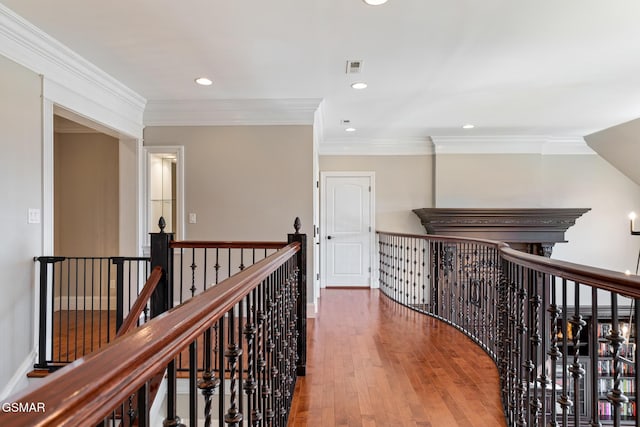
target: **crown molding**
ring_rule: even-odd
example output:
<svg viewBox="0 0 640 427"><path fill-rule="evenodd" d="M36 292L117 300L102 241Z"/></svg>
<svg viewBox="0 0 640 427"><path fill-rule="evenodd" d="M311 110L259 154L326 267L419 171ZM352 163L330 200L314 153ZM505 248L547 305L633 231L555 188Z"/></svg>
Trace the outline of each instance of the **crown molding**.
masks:
<svg viewBox="0 0 640 427"><path fill-rule="evenodd" d="M34 72L43 76L50 89L43 94L48 99L58 105L69 109L107 126L135 137L141 137L143 125L142 121L146 100L141 96L32 24L0 3L0 54Z"/></svg>
<svg viewBox="0 0 640 427"><path fill-rule="evenodd" d="M322 100L317 98L309 99L229 99L207 100L153 100L148 102L144 117L145 126L213 126L236 125L312 125L314 121L314 115Z"/></svg>
<svg viewBox="0 0 640 427"><path fill-rule="evenodd" d="M432 136L436 154L531 154L554 155L591 155L596 154L586 143L583 137L536 136L538 135L526 136L519 135L511 136L504 136L499 136L455 137L447 136Z"/></svg>
<svg viewBox="0 0 640 427"><path fill-rule="evenodd" d="M326 156L350 156L354 155L361 156L375 156L396 155L400 156L417 155L430 155L434 154L433 144L429 138L402 138L394 139L390 138L358 139L347 138L349 139L335 139L321 142L319 149L319 154Z"/></svg>
<svg viewBox="0 0 640 427"><path fill-rule="evenodd" d="M323 144L324 138L324 133L325 113L325 103L323 99L318 106L314 114L314 130L316 141L318 147Z"/></svg>

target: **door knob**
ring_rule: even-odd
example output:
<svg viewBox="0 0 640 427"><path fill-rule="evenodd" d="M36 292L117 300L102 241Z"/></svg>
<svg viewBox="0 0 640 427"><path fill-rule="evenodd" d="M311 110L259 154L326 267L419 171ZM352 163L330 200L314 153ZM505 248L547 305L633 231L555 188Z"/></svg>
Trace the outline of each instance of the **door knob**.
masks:
<svg viewBox="0 0 640 427"><path fill-rule="evenodd" d="M330 239L328 240L332 239L332 236L328 235L330 236L327 236L327 239Z"/></svg>

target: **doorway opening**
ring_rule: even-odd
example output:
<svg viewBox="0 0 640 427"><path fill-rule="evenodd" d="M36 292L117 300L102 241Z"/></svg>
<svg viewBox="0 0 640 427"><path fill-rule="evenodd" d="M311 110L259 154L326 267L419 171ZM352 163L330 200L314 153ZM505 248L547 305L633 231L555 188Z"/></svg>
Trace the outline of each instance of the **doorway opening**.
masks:
<svg viewBox="0 0 640 427"><path fill-rule="evenodd" d="M179 146L144 146L145 156L145 188L146 194L145 199L145 230L149 233L155 233L159 231L159 219L164 217L165 225L164 232L174 233L176 240L185 240L184 223L184 209L183 170L184 148Z"/></svg>
<svg viewBox="0 0 640 427"><path fill-rule="evenodd" d="M60 116L54 115L53 160L54 178L54 224L53 237L55 254L65 256L90 256L94 257L120 255L120 193L119 189L120 163L120 143L119 139Z"/></svg>

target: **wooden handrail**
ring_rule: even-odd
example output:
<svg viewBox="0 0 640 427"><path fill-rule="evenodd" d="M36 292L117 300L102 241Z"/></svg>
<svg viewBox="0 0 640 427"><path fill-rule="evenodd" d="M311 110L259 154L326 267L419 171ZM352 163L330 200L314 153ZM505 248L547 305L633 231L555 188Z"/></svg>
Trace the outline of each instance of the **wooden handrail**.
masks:
<svg viewBox="0 0 640 427"><path fill-rule="evenodd" d="M619 272L544 257L525 253L514 249L505 243L491 240L433 235L418 235L377 231L378 234L382 234L401 237L407 237L427 240L447 242L465 241L481 243L492 246L499 250L503 258L516 264L533 269L542 273L558 276L603 290L612 291L631 298L640 298L640 276L632 276Z"/></svg>
<svg viewBox="0 0 640 427"><path fill-rule="evenodd" d="M151 297L162 277L163 272L161 267L157 266L152 271L142 290L138 296L127 316L118 331L116 337L118 337L130 331L137 323L139 317L142 313L147 303Z"/></svg>
<svg viewBox="0 0 640 427"><path fill-rule="evenodd" d="M228 249L226 248L239 249L280 249L286 246L288 242L283 242L243 241L172 241L170 244L171 248L221 248Z"/></svg>
<svg viewBox="0 0 640 427"><path fill-rule="evenodd" d="M300 243L293 243L173 309L160 315L134 330L117 338L111 343L94 353L79 359L40 382L8 398L3 402L45 403L45 411L13 414L0 411L0 425L14 427L95 425L107 416L111 410L138 390L143 384L171 361L187 346L222 317L266 278L300 250Z"/></svg>

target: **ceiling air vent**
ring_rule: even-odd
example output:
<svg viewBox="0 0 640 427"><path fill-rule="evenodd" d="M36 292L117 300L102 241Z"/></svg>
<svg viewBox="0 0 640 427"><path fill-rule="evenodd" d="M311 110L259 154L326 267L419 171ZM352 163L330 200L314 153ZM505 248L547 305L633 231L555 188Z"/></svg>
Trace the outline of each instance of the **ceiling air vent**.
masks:
<svg viewBox="0 0 640 427"><path fill-rule="evenodd" d="M362 66L362 61L360 60L348 60L347 62L346 73L349 74L353 74L360 73Z"/></svg>

